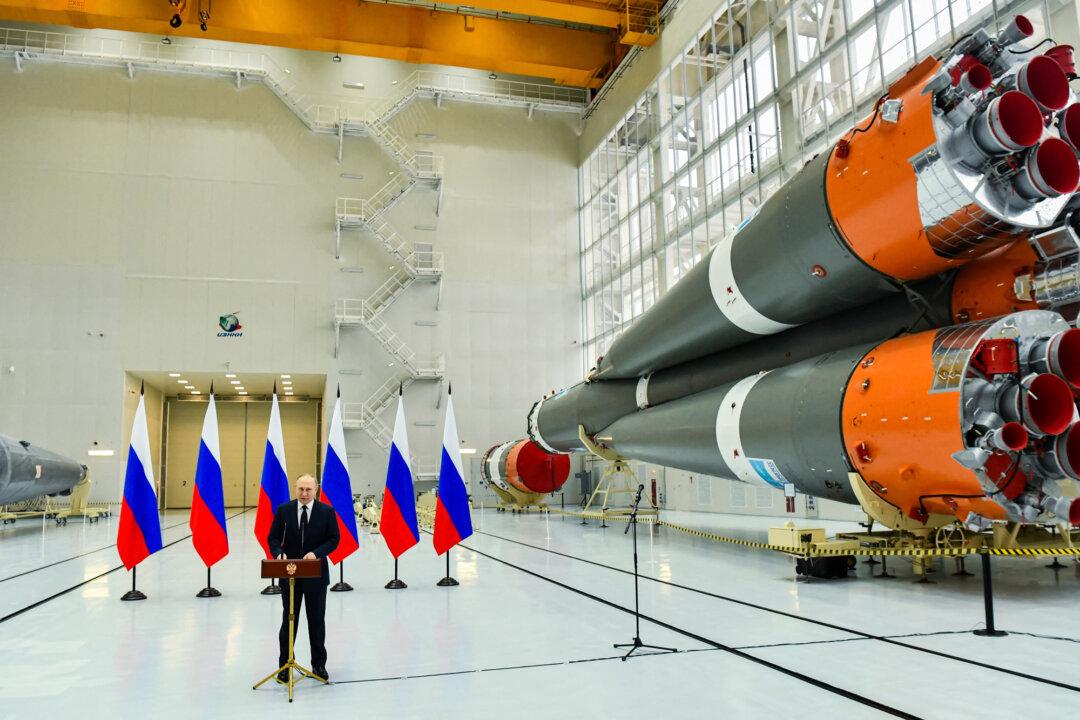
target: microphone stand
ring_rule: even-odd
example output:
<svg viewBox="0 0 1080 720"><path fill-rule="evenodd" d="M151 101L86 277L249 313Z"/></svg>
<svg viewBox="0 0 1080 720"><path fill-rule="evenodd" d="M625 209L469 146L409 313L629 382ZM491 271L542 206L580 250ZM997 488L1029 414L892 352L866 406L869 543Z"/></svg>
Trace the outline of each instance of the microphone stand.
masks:
<svg viewBox="0 0 1080 720"><path fill-rule="evenodd" d="M637 544L637 533L636 529L638 508L644 488L644 484L639 484L629 517L629 522L624 534L633 530L634 591L635 603L634 611L635 619L635 635L631 643L614 644L613 648L630 648L621 659L625 661L637 650L641 648L647 648L664 652L677 652L677 649L673 648L644 644L640 638L640 614L638 585L639 581Z"/></svg>

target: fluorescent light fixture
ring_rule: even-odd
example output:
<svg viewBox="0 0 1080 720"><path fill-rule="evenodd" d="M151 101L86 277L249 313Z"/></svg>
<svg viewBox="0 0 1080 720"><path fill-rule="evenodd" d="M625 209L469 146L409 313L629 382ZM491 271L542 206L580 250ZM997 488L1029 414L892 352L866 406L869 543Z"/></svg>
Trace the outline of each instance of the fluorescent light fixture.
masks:
<svg viewBox="0 0 1080 720"><path fill-rule="evenodd" d="M201 392L196 390L192 390L194 391L191 391L191 395L201 395Z"/></svg>
<svg viewBox="0 0 1080 720"><path fill-rule="evenodd" d="M236 378L237 377L236 374L228 373L224 376L228 379Z"/></svg>
<svg viewBox="0 0 1080 720"><path fill-rule="evenodd" d="M419 132L415 134L415 138L419 140L432 140L436 139L436 135L432 133L427 133Z"/></svg>
<svg viewBox="0 0 1080 720"><path fill-rule="evenodd" d="M185 388L187 390L192 391L190 390L195 390L195 387L191 385L186 385Z"/></svg>
<svg viewBox="0 0 1080 720"><path fill-rule="evenodd" d="M419 225L414 225L414 229L418 230L429 231L434 231L437 229L435 225L423 225L417 224Z"/></svg>
<svg viewBox="0 0 1080 720"><path fill-rule="evenodd" d="M185 379L180 379L176 381L178 382L177 383L182 385L186 385L190 382Z"/></svg>
<svg viewBox="0 0 1080 720"><path fill-rule="evenodd" d="M239 385L242 383L238 380L230 380L230 384L235 385Z"/></svg>
<svg viewBox="0 0 1080 720"><path fill-rule="evenodd" d="M114 450L110 449L100 448L91 448L87 451L88 456L95 457L110 457L114 455Z"/></svg>
<svg viewBox="0 0 1080 720"><path fill-rule="evenodd" d="M347 266L345 267L341 267L340 271L344 273L364 273L364 267L353 267Z"/></svg>
<svg viewBox="0 0 1080 720"><path fill-rule="evenodd" d="M292 381L290 380L283 380L282 382L283 386L288 387L292 385Z"/></svg>
<svg viewBox="0 0 1080 720"><path fill-rule="evenodd" d="M347 173L342 173L338 176L342 179L351 180L364 180L364 176L359 174Z"/></svg>
<svg viewBox="0 0 1080 720"><path fill-rule="evenodd" d="M168 376L172 378L177 378L181 377L181 374L179 373L169 373Z"/></svg>
<svg viewBox="0 0 1080 720"><path fill-rule="evenodd" d="M290 379L292 375L288 374L282 374L281 373L280 378L285 379Z"/></svg>
<svg viewBox="0 0 1080 720"><path fill-rule="evenodd" d="M391 363L388 363L388 367L394 367L394 363L393 362L389 362Z"/></svg>
<svg viewBox="0 0 1080 720"><path fill-rule="evenodd" d="M289 391L284 393L286 394L284 395L289 396L293 396L294 394L293 392Z"/></svg>
<svg viewBox="0 0 1080 720"><path fill-rule="evenodd" d="M238 386L235 388L238 392L242 392L246 389L242 386Z"/></svg>
<svg viewBox="0 0 1080 720"><path fill-rule="evenodd" d="M463 455L469 455L477 453L475 448L460 448L459 453Z"/></svg>
<svg viewBox="0 0 1080 720"><path fill-rule="evenodd" d="M248 395L248 392L244 391L240 391L239 393L238 391L238 395L244 396Z"/></svg>
<svg viewBox="0 0 1080 720"><path fill-rule="evenodd" d="M363 82L355 81L343 81L343 87L348 89L363 90L365 89L365 85Z"/></svg>

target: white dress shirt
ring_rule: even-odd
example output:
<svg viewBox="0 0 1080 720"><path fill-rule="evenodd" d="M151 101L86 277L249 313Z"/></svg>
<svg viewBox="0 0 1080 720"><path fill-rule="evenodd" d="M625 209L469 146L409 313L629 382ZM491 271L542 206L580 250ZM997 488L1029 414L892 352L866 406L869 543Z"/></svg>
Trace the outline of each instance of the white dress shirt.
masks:
<svg viewBox="0 0 1080 720"><path fill-rule="evenodd" d="M314 500L306 505L299 502L298 503L297 517L298 527L300 527L300 519L302 518L303 508L307 506L307 517L310 524L312 517Z"/></svg>

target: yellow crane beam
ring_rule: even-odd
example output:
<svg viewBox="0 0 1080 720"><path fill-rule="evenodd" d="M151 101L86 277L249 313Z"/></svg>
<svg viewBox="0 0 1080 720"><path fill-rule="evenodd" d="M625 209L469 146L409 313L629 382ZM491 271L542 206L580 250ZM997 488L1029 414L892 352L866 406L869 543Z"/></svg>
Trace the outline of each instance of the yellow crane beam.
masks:
<svg viewBox="0 0 1080 720"><path fill-rule="evenodd" d="M603 32L439 12L421 8L352 0L215 0L205 33L199 30L198 0L188 0L180 13L184 23L174 30L168 23L175 11L167 0L0 0L0 20L192 37L386 58L413 63L447 65L550 79L558 84L597 88L614 64L618 43L618 32ZM552 0L506 0L521 5L572 6Z"/></svg>

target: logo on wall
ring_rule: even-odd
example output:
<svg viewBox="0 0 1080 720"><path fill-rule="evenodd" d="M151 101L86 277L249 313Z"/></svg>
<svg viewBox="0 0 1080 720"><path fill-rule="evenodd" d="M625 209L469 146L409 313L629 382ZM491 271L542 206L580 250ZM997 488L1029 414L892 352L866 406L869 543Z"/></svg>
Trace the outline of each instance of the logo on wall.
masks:
<svg viewBox="0 0 1080 720"><path fill-rule="evenodd" d="M236 312L228 314L219 317L219 326L221 331L217 333L217 337L242 337L242 327Z"/></svg>

